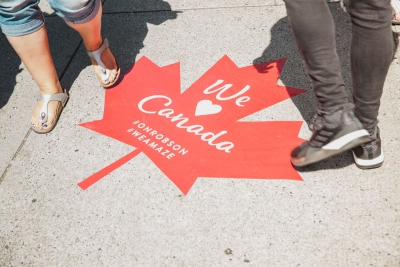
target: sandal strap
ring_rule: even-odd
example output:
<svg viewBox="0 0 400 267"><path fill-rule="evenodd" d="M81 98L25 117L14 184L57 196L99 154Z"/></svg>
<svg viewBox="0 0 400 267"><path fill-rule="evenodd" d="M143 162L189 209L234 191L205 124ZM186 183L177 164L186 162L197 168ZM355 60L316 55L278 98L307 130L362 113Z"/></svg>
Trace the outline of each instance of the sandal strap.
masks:
<svg viewBox="0 0 400 267"><path fill-rule="evenodd" d="M41 100L42 102L42 106L40 112L39 121L40 123L44 123L47 121L48 117L48 103L51 101L57 101L61 102L62 106L64 107L68 98L68 94L65 92L61 93L51 94L44 94L39 96L38 101Z"/></svg>
<svg viewBox="0 0 400 267"><path fill-rule="evenodd" d="M103 42L99 49L95 50L96 51L87 52L89 56L89 57L93 58L101 68L100 72L101 74L102 79L106 84L108 81L108 79L110 75L110 71L105 65L102 61L101 58L102 53L105 49L109 47L109 43L107 38L106 37L103 41Z"/></svg>
<svg viewBox="0 0 400 267"><path fill-rule="evenodd" d="M104 63L103 63L101 59L101 55L104 50L109 47L109 43L107 38L106 37L103 41L103 42L99 49L95 50L96 51L87 52L89 56L95 60L96 60L97 64L105 69L107 69L107 68Z"/></svg>

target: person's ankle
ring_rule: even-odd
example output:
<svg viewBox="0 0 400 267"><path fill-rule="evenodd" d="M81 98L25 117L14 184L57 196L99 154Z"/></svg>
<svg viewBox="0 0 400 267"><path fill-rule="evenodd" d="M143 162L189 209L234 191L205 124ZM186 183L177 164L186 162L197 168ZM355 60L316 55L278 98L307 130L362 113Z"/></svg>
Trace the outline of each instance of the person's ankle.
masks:
<svg viewBox="0 0 400 267"><path fill-rule="evenodd" d="M91 43L85 43L85 45L86 51L91 52L93 52L97 50L102 46L103 42L103 38L101 38L95 41L89 42Z"/></svg>
<svg viewBox="0 0 400 267"><path fill-rule="evenodd" d="M56 83L45 85L39 87L39 91L41 95L47 94L51 94L62 93L63 91L62 87L61 86L60 82L56 82Z"/></svg>

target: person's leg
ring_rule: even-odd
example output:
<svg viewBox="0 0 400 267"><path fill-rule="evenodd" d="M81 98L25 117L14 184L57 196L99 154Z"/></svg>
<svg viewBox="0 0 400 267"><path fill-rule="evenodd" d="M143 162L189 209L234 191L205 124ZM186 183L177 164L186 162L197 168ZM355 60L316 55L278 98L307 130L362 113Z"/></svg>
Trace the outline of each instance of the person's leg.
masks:
<svg viewBox="0 0 400 267"><path fill-rule="evenodd" d="M35 81L39 87L40 95L49 94L63 93L50 52L47 35L45 27L42 28L35 32L27 35L15 37L13 36L7 36L8 40L15 50L29 71ZM38 101L31 118L31 123L40 129L46 128L54 122L56 111L58 105L58 101L51 101L48 106L48 118L46 123L40 123L39 120L40 111L42 106L42 102Z"/></svg>
<svg viewBox="0 0 400 267"><path fill-rule="evenodd" d="M368 146L364 146L364 150L376 149L376 153L366 151L372 163L368 166L368 161L364 161L367 167L379 167L383 162L383 153L379 162L376 158L381 155L379 132L377 128L378 120L377 118L384 84L389 67L393 58L393 46L394 44L391 26L391 12L390 0L349 0L345 4L348 11L352 19L351 70L352 68L352 88L355 107L355 114L374 139L375 144ZM363 149L359 148L357 150L359 155ZM362 167L362 164L358 164L356 159L357 166Z"/></svg>
<svg viewBox="0 0 400 267"><path fill-rule="evenodd" d="M291 161L296 166L304 166L324 159L369 141L369 134L354 115L346 93L341 73L340 61L336 52L335 37L335 30L332 16L325 0L285 0L288 18L298 47L303 57L307 72L311 80L313 90L318 102L318 114L313 126L313 134L308 142L305 142L291 152Z"/></svg>
<svg viewBox="0 0 400 267"><path fill-rule="evenodd" d="M103 43L101 32L102 4L100 0L48 0L49 3L59 16L63 18L68 25L79 33L82 38L87 51L90 52L99 49ZM115 58L108 47L101 53L101 59L107 69L110 69L110 75L108 79L108 83L113 83L117 76L119 70ZM91 60L97 76L101 77L99 65L92 57Z"/></svg>
<svg viewBox="0 0 400 267"><path fill-rule="evenodd" d="M101 25L102 9L101 4L96 16L95 16L93 20L83 24L77 24L67 23L70 27L77 31L81 36L88 52L95 51L102 45L103 41L101 33ZM108 47L107 47L101 55L101 59L106 67L111 70L110 75L108 79L108 83L113 83L116 78L117 78L118 68L115 58ZM100 68L94 67L97 76L101 78ZM93 66L98 66L98 62L91 57L91 61Z"/></svg>
<svg viewBox="0 0 400 267"><path fill-rule="evenodd" d="M3 1L0 10L1 23L2 30L5 34L8 40L23 62L39 87L40 94L50 94L61 93L62 91L50 52L46 30L43 23L43 17L38 6L38 1L24 1ZM41 101L38 101L31 118L31 123L39 129L45 128L54 123L58 101L51 101L48 106L48 113L47 122L43 123L39 123L39 115L42 104Z"/></svg>
<svg viewBox="0 0 400 267"><path fill-rule="evenodd" d="M352 70L352 88L355 105L355 114L359 118L365 129L371 132L374 130L378 122L377 118L383 87L389 67L393 58L393 37L390 20L391 16L390 0L349 0L347 9L352 18L351 68Z"/></svg>
<svg viewBox="0 0 400 267"><path fill-rule="evenodd" d="M335 31L333 19L326 0L285 0L288 19L299 50L303 57L307 71L312 83L312 87L318 102L318 108L323 111L328 112L333 112L348 102L348 99L341 74L341 65L336 50Z"/></svg>

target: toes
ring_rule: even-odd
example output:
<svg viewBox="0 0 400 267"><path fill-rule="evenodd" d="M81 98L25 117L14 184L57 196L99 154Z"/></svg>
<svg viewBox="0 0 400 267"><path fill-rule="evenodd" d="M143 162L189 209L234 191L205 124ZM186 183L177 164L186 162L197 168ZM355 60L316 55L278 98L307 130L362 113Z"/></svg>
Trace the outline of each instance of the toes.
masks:
<svg viewBox="0 0 400 267"><path fill-rule="evenodd" d="M41 127L40 126L35 124L31 124L31 128L35 130L41 130Z"/></svg>
<svg viewBox="0 0 400 267"><path fill-rule="evenodd" d="M31 122L32 128L36 130L40 130L42 125L39 121L39 115L42 103L41 101L38 101L35 108L33 113L31 117Z"/></svg>
<svg viewBox="0 0 400 267"><path fill-rule="evenodd" d="M54 121L59 107L59 102L57 101L50 101L48 105L48 109L47 120L46 122L42 123L39 122L39 117L38 117L40 110L35 109L34 113L31 118L31 125L32 129L39 131L40 130L46 129L50 127Z"/></svg>
<svg viewBox="0 0 400 267"><path fill-rule="evenodd" d="M112 71L110 72L109 83L110 83L114 82L117 76L117 72L116 71Z"/></svg>
<svg viewBox="0 0 400 267"><path fill-rule="evenodd" d="M106 84L110 84L112 83L116 80L117 76L117 70L110 70L109 75L107 79L103 81Z"/></svg>
<svg viewBox="0 0 400 267"><path fill-rule="evenodd" d="M54 122L56 115L59 103L58 101L50 101L48 105L48 115L47 120L44 124L43 122L43 127L44 129L50 127L50 125Z"/></svg>
<svg viewBox="0 0 400 267"><path fill-rule="evenodd" d="M42 130L42 124L38 122L39 123L35 124L34 128L35 126L35 129L40 130Z"/></svg>
<svg viewBox="0 0 400 267"><path fill-rule="evenodd" d="M37 117L33 116L32 115L31 122L31 127L36 130L40 130L41 128L41 124L39 122Z"/></svg>

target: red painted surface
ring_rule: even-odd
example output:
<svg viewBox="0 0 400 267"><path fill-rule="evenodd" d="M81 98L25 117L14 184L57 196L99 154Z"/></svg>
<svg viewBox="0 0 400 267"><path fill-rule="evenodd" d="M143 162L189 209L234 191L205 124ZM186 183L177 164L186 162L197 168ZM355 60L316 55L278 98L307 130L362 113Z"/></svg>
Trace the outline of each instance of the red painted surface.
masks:
<svg viewBox="0 0 400 267"><path fill-rule="evenodd" d="M84 190L107 174L127 161L142 150L185 195L198 177L262 179L283 179L302 180L290 162L290 151L303 141L297 137L302 121L238 122L242 118L303 92L303 90L276 85L285 60L281 60L248 67L239 68L226 55L189 88L181 94L179 62L162 68L143 56L126 75L118 86L106 92L104 114L103 119L80 125L135 147L135 151L79 184Z"/></svg>
<svg viewBox="0 0 400 267"><path fill-rule="evenodd" d="M94 174L82 181L82 182L78 183L78 186L85 190L98 181L104 177L133 158L138 155L141 151L140 151L136 149L115 162L109 165L98 172Z"/></svg>

